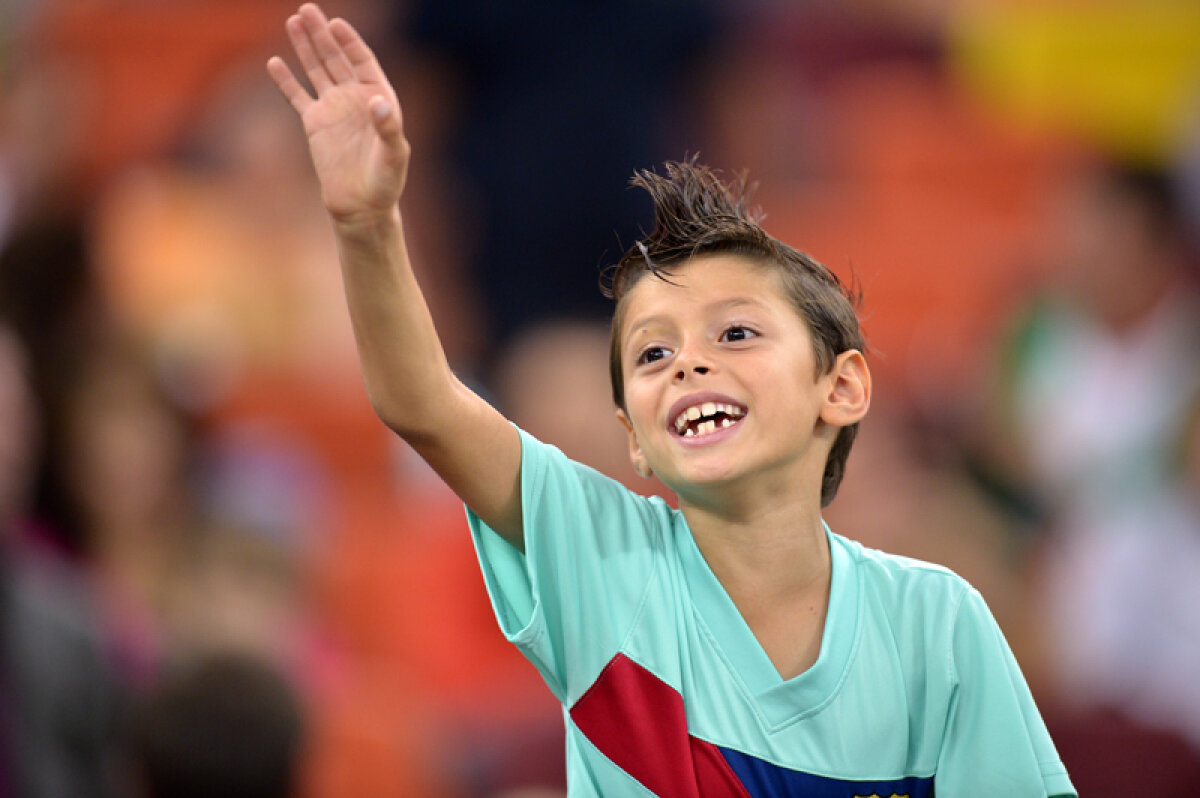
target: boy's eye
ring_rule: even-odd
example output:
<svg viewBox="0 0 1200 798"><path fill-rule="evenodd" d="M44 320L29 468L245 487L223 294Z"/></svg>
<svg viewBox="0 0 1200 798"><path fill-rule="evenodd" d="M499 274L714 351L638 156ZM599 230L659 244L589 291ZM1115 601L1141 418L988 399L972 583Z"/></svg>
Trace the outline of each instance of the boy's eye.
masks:
<svg viewBox="0 0 1200 798"><path fill-rule="evenodd" d="M668 350L662 347L649 347L641 352L637 360L638 365L652 363L662 359L667 356Z"/></svg>
<svg viewBox="0 0 1200 798"><path fill-rule="evenodd" d="M744 341L757 335L754 331L748 328L740 326L732 326L724 331L720 338L720 342L737 342Z"/></svg>

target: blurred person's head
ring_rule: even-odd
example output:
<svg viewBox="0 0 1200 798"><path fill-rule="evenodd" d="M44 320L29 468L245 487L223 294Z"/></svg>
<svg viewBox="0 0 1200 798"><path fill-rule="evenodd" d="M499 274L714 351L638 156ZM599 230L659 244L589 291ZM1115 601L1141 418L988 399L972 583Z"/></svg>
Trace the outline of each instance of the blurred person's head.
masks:
<svg viewBox="0 0 1200 798"><path fill-rule="evenodd" d="M64 527L60 533L83 536L74 542L87 549L100 543L94 535L140 534L153 527L178 520L186 505L191 452L190 430L187 419L163 389L141 350L121 342L91 342L86 359L80 359L51 402L47 431L49 439L45 507L50 522Z"/></svg>
<svg viewBox="0 0 1200 798"><path fill-rule="evenodd" d="M1188 262L1188 236L1176 189L1169 174L1152 169L1102 163L1088 168L1066 190L1057 221L1061 238L1051 256L1060 260L1069 291L1084 308L1117 331L1142 320L1168 292L1178 287Z"/></svg>
<svg viewBox="0 0 1200 798"><path fill-rule="evenodd" d="M293 135L294 115L286 103L280 103L278 93L270 82L261 80L261 67L257 58L229 69L184 146L184 153L193 164L237 180L242 190L249 192L256 201L295 203L299 197L280 191L281 186L297 187L301 190L309 188L315 179L307 149L302 140Z"/></svg>
<svg viewBox="0 0 1200 798"><path fill-rule="evenodd" d="M546 320L529 326L514 337L496 360L494 386L499 403L513 422L539 439L557 446L570 457L620 481L631 483L633 475L629 462L625 438L617 424L584 423L585 419L610 419L612 410L606 368L609 344L609 325L601 320Z"/></svg>
<svg viewBox="0 0 1200 798"><path fill-rule="evenodd" d="M216 795L240 798L287 798L296 794L296 773L304 729L302 707L293 687L274 667L258 659L233 653L209 655L168 675L159 687L134 704L125 730L132 786L144 798L211 798Z"/></svg>

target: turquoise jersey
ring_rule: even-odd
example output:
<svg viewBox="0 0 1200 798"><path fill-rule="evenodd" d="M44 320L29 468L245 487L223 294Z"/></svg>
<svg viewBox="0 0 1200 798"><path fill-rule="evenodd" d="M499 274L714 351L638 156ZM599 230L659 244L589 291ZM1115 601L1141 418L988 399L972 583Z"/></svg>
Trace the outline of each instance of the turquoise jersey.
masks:
<svg viewBox="0 0 1200 798"><path fill-rule="evenodd" d="M568 784L570 796L739 796L743 798L893 796L955 798L1076 795L1013 655L979 593L948 569L872 550L827 531L832 563L830 600L819 657L810 670L783 680L698 550L683 516L658 498L642 497L522 432L521 485L526 553L515 549L467 511L485 580L501 629L536 667L563 706L567 730Z"/></svg>

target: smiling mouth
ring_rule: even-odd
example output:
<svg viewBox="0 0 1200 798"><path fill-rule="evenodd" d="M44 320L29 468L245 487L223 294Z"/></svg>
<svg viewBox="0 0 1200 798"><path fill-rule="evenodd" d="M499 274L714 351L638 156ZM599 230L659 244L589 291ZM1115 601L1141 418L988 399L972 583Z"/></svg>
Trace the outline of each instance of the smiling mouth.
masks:
<svg viewBox="0 0 1200 798"><path fill-rule="evenodd" d="M698 437L711 434L721 429L728 428L739 422L746 414L745 409L731 404L711 402L704 402L684 409L674 420L673 427L675 434L684 437Z"/></svg>

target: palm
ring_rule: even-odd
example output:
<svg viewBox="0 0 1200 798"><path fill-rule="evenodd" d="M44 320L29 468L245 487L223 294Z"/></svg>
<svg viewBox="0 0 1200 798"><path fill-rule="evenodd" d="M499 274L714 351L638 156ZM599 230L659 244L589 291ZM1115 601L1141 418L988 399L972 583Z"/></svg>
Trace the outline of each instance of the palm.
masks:
<svg viewBox="0 0 1200 798"><path fill-rule="evenodd" d="M287 31L304 71L318 95L315 99L304 89L281 59L272 58L267 69L280 89L302 118L325 204L336 219L391 210L397 202L405 180L408 156L407 144L402 137L397 99L373 54L353 29L341 19L329 22L315 5L306 5L288 21ZM373 112L382 109L380 117Z"/></svg>
<svg viewBox="0 0 1200 798"><path fill-rule="evenodd" d="M381 95L380 87L362 84L346 87L336 87L322 94L317 102L307 108L302 117L316 171L322 187L322 195L328 210L336 216L349 215L361 210L381 210L394 205L400 195L402 176L389 160L389 154L375 129L368 104L372 97ZM390 89L384 85L385 92L390 95Z"/></svg>

